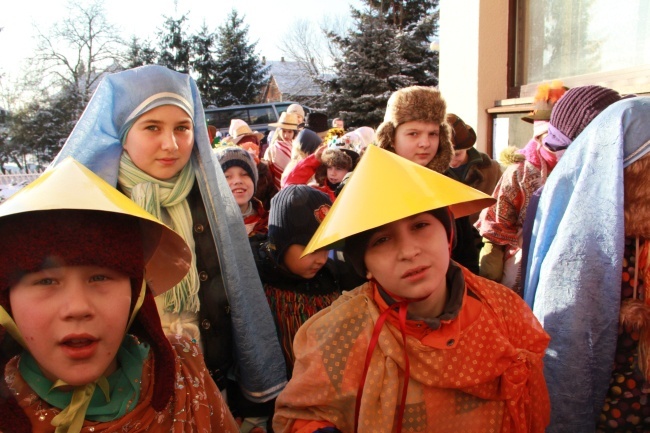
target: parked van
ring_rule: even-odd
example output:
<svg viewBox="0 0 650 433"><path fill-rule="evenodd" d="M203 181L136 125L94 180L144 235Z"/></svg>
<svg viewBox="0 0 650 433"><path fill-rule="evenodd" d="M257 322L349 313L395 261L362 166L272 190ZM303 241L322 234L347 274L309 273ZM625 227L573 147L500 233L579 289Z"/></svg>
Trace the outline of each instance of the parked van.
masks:
<svg viewBox="0 0 650 433"><path fill-rule="evenodd" d="M286 101L284 102L273 102L258 104L233 106L214 108L207 108L204 110L206 119L208 125L214 125L221 133L225 137L228 133L230 125L232 119L241 119L248 123L251 129L264 133L266 138L269 131L268 124L277 122L281 113L286 111L289 106L295 102ZM311 111L309 107L302 106L306 115Z"/></svg>

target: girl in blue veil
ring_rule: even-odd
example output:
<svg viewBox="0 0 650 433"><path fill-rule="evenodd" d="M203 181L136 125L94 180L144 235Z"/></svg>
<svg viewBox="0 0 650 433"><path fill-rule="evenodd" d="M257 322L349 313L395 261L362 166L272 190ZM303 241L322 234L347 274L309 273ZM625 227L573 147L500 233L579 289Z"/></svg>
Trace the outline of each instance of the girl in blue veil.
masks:
<svg viewBox="0 0 650 433"><path fill-rule="evenodd" d="M193 249L193 267L188 276L164 297L156 300L166 333L185 334L201 342L207 367L220 389L224 389L228 377L235 378L245 397L255 403L272 400L286 384L285 368L272 317L255 266L240 213L210 146L201 99L195 82L191 77L160 66L149 65L106 76L98 87L68 139L51 165L56 165L70 155L178 232Z"/></svg>

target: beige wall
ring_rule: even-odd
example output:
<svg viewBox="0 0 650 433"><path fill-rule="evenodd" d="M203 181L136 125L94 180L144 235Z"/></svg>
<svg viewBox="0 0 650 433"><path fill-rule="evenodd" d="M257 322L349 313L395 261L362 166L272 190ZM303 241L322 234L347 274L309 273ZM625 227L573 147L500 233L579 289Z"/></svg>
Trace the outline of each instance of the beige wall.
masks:
<svg viewBox="0 0 650 433"><path fill-rule="evenodd" d="M459 115L465 122L474 127L477 133L477 149L485 151L491 141L492 127L492 117L485 111L494 106L495 101L507 98L507 86L508 0L441 0L440 11L440 48L439 87L447 102L448 111Z"/></svg>

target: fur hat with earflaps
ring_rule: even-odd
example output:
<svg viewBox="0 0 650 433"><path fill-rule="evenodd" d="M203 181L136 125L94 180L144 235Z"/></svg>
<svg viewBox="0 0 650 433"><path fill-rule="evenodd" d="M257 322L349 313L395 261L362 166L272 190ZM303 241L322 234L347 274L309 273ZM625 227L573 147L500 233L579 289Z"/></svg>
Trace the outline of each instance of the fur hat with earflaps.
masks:
<svg viewBox="0 0 650 433"><path fill-rule="evenodd" d="M396 129L401 124L412 121L420 121L436 123L440 125L440 139L438 151L427 167L437 172L441 173L448 169L453 153L450 135L450 128L446 121L446 103L438 90L432 87L412 86L395 91L388 100L384 121L378 128L376 134L376 143L382 148L395 153L394 142Z"/></svg>
<svg viewBox="0 0 650 433"><path fill-rule="evenodd" d="M114 188L72 158L68 158L12 197L0 206L0 248L12 252L12 259L0 262L0 339L3 349L12 343L15 351L0 353L0 368L3 373L0 383L0 431L31 432L29 420L9 388L4 376L4 367L11 357L19 353L27 348L24 339L13 318L9 295L9 291L24 275L57 265L78 266L96 265L117 270L131 278L131 291L130 328L114 331L132 334L149 344L154 357L154 389L151 404L156 411L163 411L173 397L175 380L175 354L163 331L153 296L162 294L178 283L190 269L192 253L183 239ZM74 418L85 417L85 411L72 404L66 408Z"/></svg>

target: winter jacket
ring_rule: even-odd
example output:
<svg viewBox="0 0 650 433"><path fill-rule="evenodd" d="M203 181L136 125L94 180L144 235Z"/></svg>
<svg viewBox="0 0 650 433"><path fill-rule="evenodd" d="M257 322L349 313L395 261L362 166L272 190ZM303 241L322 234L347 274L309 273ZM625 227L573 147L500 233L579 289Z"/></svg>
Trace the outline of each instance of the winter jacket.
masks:
<svg viewBox="0 0 650 433"><path fill-rule="evenodd" d="M306 279L292 273L282 266L275 262L269 248L268 242L263 242L256 252L256 260L259 272L275 322L278 335L285 357L288 378L290 377L293 369L294 356L292 347L295 335L301 325L314 314L327 307L340 296L341 290L338 279L338 273L333 261L329 260L312 279Z"/></svg>
<svg viewBox="0 0 650 433"><path fill-rule="evenodd" d="M460 167L455 169L451 169L447 171L448 176L489 195L493 193L496 185L501 177L502 172L500 164L496 161L491 159L487 154L483 153L472 147L467 150L468 162ZM478 220L479 212L470 216L470 221L473 225Z"/></svg>
<svg viewBox="0 0 650 433"><path fill-rule="evenodd" d="M197 184L196 183L187 198L193 221L193 235L195 243L196 264L200 282L199 295L200 300L199 325L203 347L203 354L208 371L221 390L226 386L226 376L234 361L232 326L230 314L230 307L224 285L215 245L211 235L210 226Z"/></svg>
<svg viewBox="0 0 650 433"><path fill-rule="evenodd" d="M283 187L296 184L307 184L309 180L313 177L316 171L323 164L316 158L315 154L311 154L304 159L298 162L294 168L287 175L282 186ZM336 198L335 189L330 188L326 178L324 185L309 184L314 188L328 195L333 204Z"/></svg>

